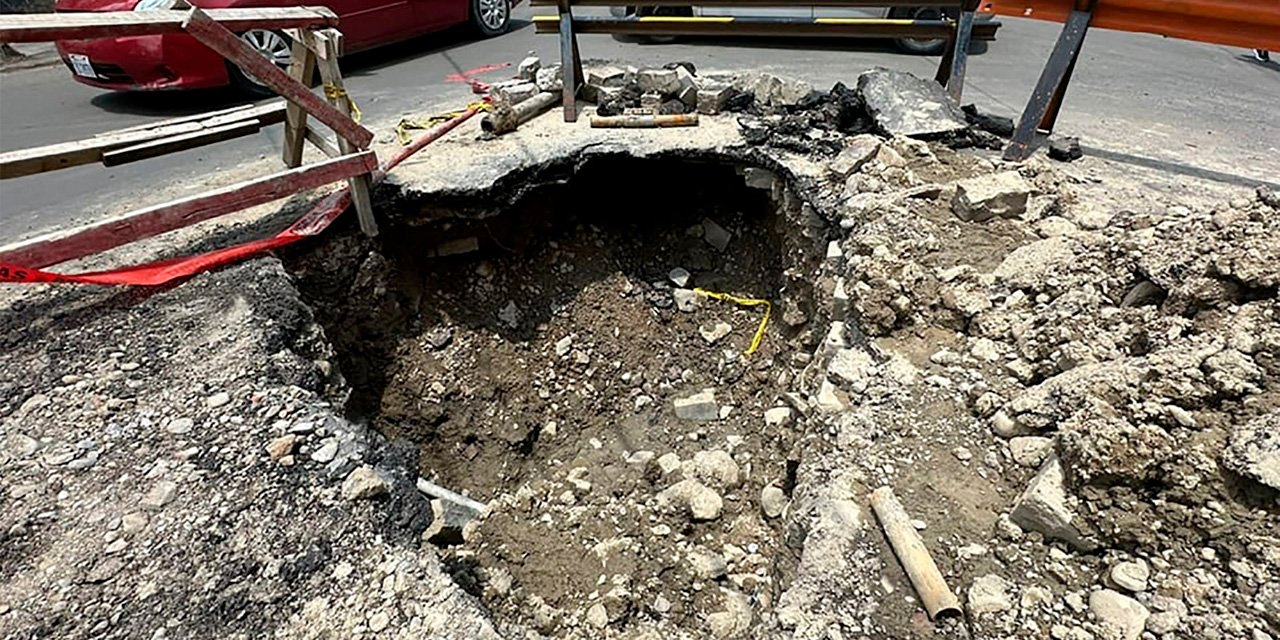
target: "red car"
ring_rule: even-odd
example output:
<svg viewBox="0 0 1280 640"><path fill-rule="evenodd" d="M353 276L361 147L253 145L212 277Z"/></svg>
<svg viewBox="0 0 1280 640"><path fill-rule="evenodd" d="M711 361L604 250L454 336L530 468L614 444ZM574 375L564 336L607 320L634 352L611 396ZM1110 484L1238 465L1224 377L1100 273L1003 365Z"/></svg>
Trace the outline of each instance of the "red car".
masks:
<svg viewBox="0 0 1280 640"><path fill-rule="evenodd" d="M520 0L309 0L301 3L284 0L56 0L56 12L176 10L197 6L204 9L310 5L325 5L339 15L345 54L403 40L469 21L483 36L502 34L508 29L512 6ZM270 90L188 34L157 35L57 42L57 50L77 81L108 90L154 90L208 88L231 84L252 95L270 95ZM281 67L288 67L291 56L291 43L283 32L257 29L240 34L243 39Z"/></svg>

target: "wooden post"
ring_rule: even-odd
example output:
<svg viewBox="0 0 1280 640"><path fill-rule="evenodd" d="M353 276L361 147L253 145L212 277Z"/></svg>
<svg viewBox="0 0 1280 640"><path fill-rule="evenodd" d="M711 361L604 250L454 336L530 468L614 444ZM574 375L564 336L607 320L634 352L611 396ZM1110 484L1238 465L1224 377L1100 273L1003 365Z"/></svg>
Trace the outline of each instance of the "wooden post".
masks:
<svg viewBox="0 0 1280 640"><path fill-rule="evenodd" d="M314 50L317 55L321 79L325 86L326 93L332 91L334 95L329 99L338 110L349 116L352 112L352 101L346 93L338 62L338 56L341 46L341 34L331 28L315 32L300 30L301 34L309 48ZM368 237L378 236L378 227L373 212L371 193L371 176L367 174L350 177L348 181L351 189L352 198L362 230ZM339 150L345 155L364 148L359 148L351 142L339 136L337 141Z"/></svg>
<svg viewBox="0 0 1280 640"><path fill-rule="evenodd" d="M311 115L359 148L366 148L373 138L372 132L353 121L350 117L338 110L254 50L250 46L197 8L192 10L183 24L186 31L291 102L297 103Z"/></svg>
<svg viewBox="0 0 1280 640"><path fill-rule="evenodd" d="M561 46L562 98L565 122L576 122L577 118L576 97L582 77L582 69L574 27L571 6L572 0L558 0L560 44Z"/></svg>
<svg viewBox="0 0 1280 640"><path fill-rule="evenodd" d="M302 162L307 116L307 112L298 104L289 101L286 112L285 134L283 144L283 161L286 166L291 168L299 166ZM299 36L307 30L299 29L294 31L294 40L292 44L292 57L289 75L297 80L305 87L311 87L316 63L315 53Z"/></svg>

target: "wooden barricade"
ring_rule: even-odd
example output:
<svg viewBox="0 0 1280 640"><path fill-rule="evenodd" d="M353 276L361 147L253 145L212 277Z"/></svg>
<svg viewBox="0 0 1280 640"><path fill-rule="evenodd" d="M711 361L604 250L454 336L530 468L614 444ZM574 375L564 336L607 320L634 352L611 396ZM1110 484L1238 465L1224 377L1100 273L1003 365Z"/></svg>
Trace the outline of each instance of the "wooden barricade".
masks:
<svg viewBox="0 0 1280 640"><path fill-rule="evenodd" d="M565 122L577 121L576 98L584 81L577 39L579 33L602 33L659 36L714 36L719 35L890 38L945 38L948 43L935 77L958 102L962 93L970 40L994 40L999 23L974 23L980 0L938 0L928 5L958 10L957 20L876 19L870 18L785 18L693 17L653 15L618 17L574 16L573 7L689 7L689 0L532 0L532 6L556 7L558 15L536 16L534 20L537 33L560 35ZM793 7L797 5L827 7L919 7L919 1L901 0L807 0L803 2L784 0L701 0L692 4L704 7Z"/></svg>
<svg viewBox="0 0 1280 640"><path fill-rule="evenodd" d="M119 216L0 247L0 262L40 268L93 254L341 180L348 180L362 230L370 236L378 234L371 201L371 178L379 163L370 147L374 134L353 118L354 103L346 92L336 59L342 44L337 15L323 7L126 12L101 12L15 15L0 18L0 43L99 38L186 32L279 94L285 100L258 106L245 106L138 126L102 134L90 139L0 153L0 180L98 162L115 166L255 133L263 127L284 121L286 129L283 157L287 170L182 199L137 210ZM234 34L249 28L288 29L293 40L293 62L288 72L277 67ZM330 159L305 166L302 161L306 141L321 150ZM322 75L324 97L311 89L311 72L316 67ZM336 143L308 122L310 117L336 134Z"/></svg>

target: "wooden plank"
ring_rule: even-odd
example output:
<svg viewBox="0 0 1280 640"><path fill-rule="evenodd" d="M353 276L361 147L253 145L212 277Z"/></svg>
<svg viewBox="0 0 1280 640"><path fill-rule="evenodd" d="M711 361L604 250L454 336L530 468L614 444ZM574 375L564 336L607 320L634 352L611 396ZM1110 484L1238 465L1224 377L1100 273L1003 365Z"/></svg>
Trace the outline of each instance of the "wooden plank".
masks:
<svg viewBox="0 0 1280 640"><path fill-rule="evenodd" d="M183 32L186 14L178 11L112 11L108 12L83 12L4 15L0 20L0 43L33 42L102 38ZM218 22L231 31L238 32L252 28L271 29L300 28L314 28L338 25L338 16L326 7L296 7L292 8L262 8L210 9L206 11L210 19Z"/></svg>
<svg viewBox="0 0 1280 640"><path fill-rule="evenodd" d="M305 137L306 141L310 142L329 157L336 157L342 154L335 144L329 140L320 132L309 126L305 127Z"/></svg>
<svg viewBox="0 0 1280 640"><path fill-rule="evenodd" d="M152 122L96 134L100 136L137 131L192 122L205 121L226 116L233 116L243 120L254 119L260 120L265 124L278 122L282 120L286 101L275 101L261 105L246 104L226 109Z"/></svg>
<svg viewBox="0 0 1280 640"><path fill-rule="evenodd" d="M168 137L110 151L104 153L102 159L103 166L110 167L181 151L257 133L263 124L256 120L249 120L215 127L205 128L194 132Z"/></svg>
<svg viewBox="0 0 1280 640"><path fill-rule="evenodd" d="M192 9L183 24L187 31L202 42L231 61L288 100L299 104L313 117L319 120L359 148L366 148L373 139L373 133L352 120L273 64L226 28L213 20L201 9Z"/></svg>
<svg viewBox="0 0 1280 640"><path fill-rule="evenodd" d="M342 113L350 115L352 111L352 100L345 95L345 87L338 63L338 53L341 47L340 38L333 29L317 32L302 32L302 36L307 42L308 46L316 52L322 81L328 87L333 87L342 95L330 99ZM373 211L371 194L372 186L369 175L351 176L348 182L351 190L352 198L362 230L370 238L378 235L378 227ZM345 154L353 152L357 150L351 142L339 136L337 141L339 149Z"/></svg>
<svg viewBox="0 0 1280 640"><path fill-rule="evenodd" d="M284 198L302 191L322 186L357 174L369 172L378 165L375 154L370 151L337 158L240 183L198 195L146 208L73 229L47 234L30 240L0 248L0 261L32 268L40 268L93 254L250 207Z"/></svg>
<svg viewBox="0 0 1280 640"><path fill-rule="evenodd" d="M159 127L198 121L213 117L240 112L253 108L254 104L245 104L226 109L209 112L199 113L181 117L149 122L95 134L95 136L100 136L144 130Z"/></svg>
<svg viewBox="0 0 1280 640"><path fill-rule="evenodd" d="M99 162L106 151L161 138L197 131L204 128L199 122L192 122L165 127L97 137L84 140L0 153L0 179L7 179L92 163Z"/></svg>
<svg viewBox="0 0 1280 640"><path fill-rule="evenodd" d="M286 110L282 160L287 167L296 167L301 165L304 148L303 140L307 125L307 112L298 104L289 102ZM312 87L316 58L315 54L301 36L306 30L296 30L292 49L292 55L289 76L299 79L303 87Z"/></svg>
<svg viewBox="0 0 1280 640"><path fill-rule="evenodd" d="M241 122L254 122L261 127L278 122L283 118L284 102L275 103L226 112L219 111L201 115L199 120L188 118L163 121L144 126L129 128L97 135L93 138L15 151L0 153L0 180L99 162L106 152L155 140Z"/></svg>

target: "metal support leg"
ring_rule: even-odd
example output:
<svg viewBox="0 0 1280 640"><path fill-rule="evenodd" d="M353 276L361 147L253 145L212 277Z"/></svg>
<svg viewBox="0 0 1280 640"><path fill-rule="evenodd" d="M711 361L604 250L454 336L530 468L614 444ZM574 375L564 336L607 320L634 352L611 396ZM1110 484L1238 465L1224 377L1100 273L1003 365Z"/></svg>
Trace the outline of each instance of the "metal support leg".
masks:
<svg viewBox="0 0 1280 640"><path fill-rule="evenodd" d="M1019 121L1012 140L1003 153L1004 160L1019 161L1027 159L1053 127L1059 112L1095 8L1098 0L1077 0L1075 8L1068 18L1038 82Z"/></svg>
<svg viewBox="0 0 1280 640"><path fill-rule="evenodd" d="M564 122L577 122L577 113L576 96L583 78L581 62L579 55L576 35L573 29L573 18L570 4L571 0L558 0L559 18L559 26L562 68Z"/></svg>
<svg viewBox="0 0 1280 640"><path fill-rule="evenodd" d="M948 93L957 104L961 102L967 66L967 59L970 46L976 9L978 4L977 0L969 0L962 9L956 26L950 54L951 58L949 73L945 83Z"/></svg>

